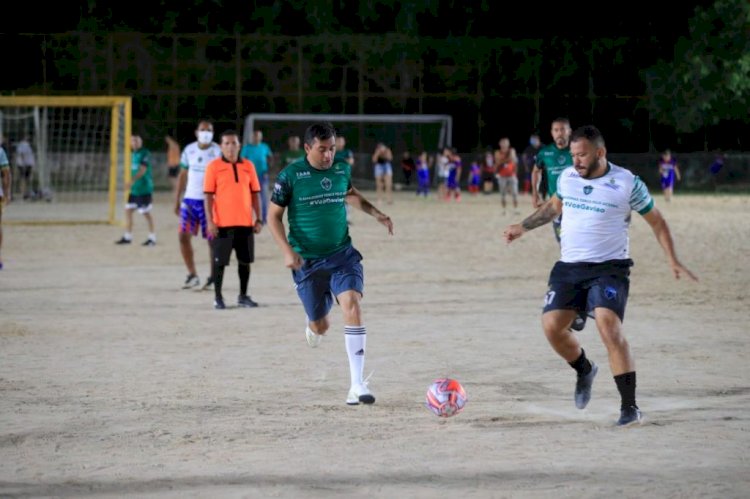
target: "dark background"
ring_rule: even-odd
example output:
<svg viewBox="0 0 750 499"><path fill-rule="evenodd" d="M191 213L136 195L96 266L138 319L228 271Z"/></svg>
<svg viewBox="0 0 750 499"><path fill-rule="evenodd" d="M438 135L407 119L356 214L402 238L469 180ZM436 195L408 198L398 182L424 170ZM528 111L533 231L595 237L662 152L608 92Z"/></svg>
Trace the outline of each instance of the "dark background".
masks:
<svg viewBox="0 0 750 499"><path fill-rule="evenodd" d="M453 146L466 153L497 145L498 138L507 135L520 151L532 132L540 132L545 143L549 141L549 124L556 116L567 116L575 127L592 122L602 129L610 150L626 153L653 152L669 147L678 151L748 150L749 120L725 120L682 133L654 118L645 106L647 90L640 73L647 67L674 57L676 43L688 35L695 8L712 2L684 2L668 7L649 2L599 4L424 1L332 2L183 2L160 0L143 4L128 2L63 2L44 7L44 16L35 15L38 4L16 4L17 14L2 17L2 44L7 48L0 88L3 95L132 95L134 108L134 127L146 135L148 146L161 149L163 135L170 132L184 144L194 139L193 132L198 118L213 118L217 129L241 128L249 112L298 113L342 113L451 114L454 120ZM365 137L355 137L352 148L370 150Z"/></svg>

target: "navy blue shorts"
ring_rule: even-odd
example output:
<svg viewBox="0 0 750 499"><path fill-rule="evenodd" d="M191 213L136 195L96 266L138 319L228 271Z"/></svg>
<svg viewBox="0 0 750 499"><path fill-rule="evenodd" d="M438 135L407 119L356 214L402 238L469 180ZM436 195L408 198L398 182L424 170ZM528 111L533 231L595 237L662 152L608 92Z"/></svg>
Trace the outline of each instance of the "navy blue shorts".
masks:
<svg viewBox="0 0 750 499"><path fill-rule="evenodd" d="M587 313L598 307L610 309L623 321L628 297L630 268L634 265L632 259L625 259L596 263L581 262L577 263L567 263L559 261L555 264L550 274L543 312L568 309Z"/></svg>
<svg viewBox="0 0 750 499"><path fill-rule="evenodd" d="M307 259L299 270L292 270L292 275L298 295L301 300L308 318L312 321L321 319L328 315L336 296L345 291L353 290L363 295L364 277L361 263L362 255L351 245L327 257L315 259Z"/></svg>

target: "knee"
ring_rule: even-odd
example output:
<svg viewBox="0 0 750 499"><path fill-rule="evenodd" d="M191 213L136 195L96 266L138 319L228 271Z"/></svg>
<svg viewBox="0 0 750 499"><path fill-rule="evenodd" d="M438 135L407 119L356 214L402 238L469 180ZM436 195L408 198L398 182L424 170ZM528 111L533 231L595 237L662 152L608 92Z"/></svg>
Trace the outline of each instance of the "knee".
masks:
<svg viewBox="0 0 750 499"><path fill-rule="evenodd" d="M329 330L330 324L327 317L322 318L318 320L310 321L310 326L313 331L318 334L324 334Z"/></svg>

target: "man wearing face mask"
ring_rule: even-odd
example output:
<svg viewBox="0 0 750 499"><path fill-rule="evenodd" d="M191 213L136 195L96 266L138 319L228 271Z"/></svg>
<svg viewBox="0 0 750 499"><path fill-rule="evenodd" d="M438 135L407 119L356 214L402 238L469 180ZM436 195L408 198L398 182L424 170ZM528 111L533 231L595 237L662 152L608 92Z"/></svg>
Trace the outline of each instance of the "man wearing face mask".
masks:
<svg viewBox="0 0 750 499"><path fill-rule="evenodd" d="M174 210L175 214L180 218L178 234L181 253L188 272L187 277L183 285L183 289L195 288L201 285L195 264L193 248L191 242L192 236L197 236L199 228L204 239L210 239L207 229L207 223L204 205L204 175L207 164L221 156L221 150L218 144L213 141L213 124L207 120L201 120L198 124L195 133L197 140L187 145L183 150L180 161L180 171L177 181ZM209 258L210 276L206 281L202 289L209 289L213 284L212 259ZM209 257L211 253L211 246L209 240Z"/></svg>

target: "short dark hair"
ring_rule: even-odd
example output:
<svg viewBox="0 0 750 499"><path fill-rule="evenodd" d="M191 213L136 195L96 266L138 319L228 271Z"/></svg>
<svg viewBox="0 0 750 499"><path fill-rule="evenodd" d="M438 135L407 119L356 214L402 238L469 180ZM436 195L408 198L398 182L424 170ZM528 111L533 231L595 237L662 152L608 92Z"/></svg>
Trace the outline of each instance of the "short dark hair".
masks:
<svg viewBox="0 0 750 499"><path fill-rule="evenodd" d="M568 118L564 117L557 117L551 122L554 123L562 123L568 126L570 126L570 122Z"/></svg>
<svg viewBox="0 0 750 499"><path fill-rule="evenodd" d="M305 144L312 145L316 140L327 140L337 135L334 126L329 122L320 122L311 124L305 131L304 140Z"/></svg>
<svg viewBox="0 0 750 499"><path fill-rule="evenodd" d="M240 138L240 134L236 130L230 129L226 129L228 130L223 131L219 139L223 141L223 138L227 136L235 136L239 138Z"/></svg>
<svg viewBox="0 0 750 499"><path fill-rule="evenodd" d="M571 143L581 139L586 139L598 147L605 147L605 141L599 129L592 125L586 125L576 129L571 135L570 140Z"/></svg>

